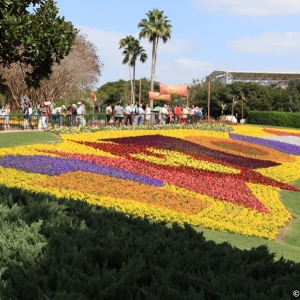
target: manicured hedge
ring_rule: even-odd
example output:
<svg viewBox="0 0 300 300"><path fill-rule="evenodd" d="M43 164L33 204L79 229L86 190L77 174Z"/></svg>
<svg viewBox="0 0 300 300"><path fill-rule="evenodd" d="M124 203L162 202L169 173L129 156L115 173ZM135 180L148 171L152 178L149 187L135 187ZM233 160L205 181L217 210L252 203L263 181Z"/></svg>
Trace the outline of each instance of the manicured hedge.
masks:
<svg viewBox="0 0 300 300"><path fill-rule="evenodd" d="M300 275L300 264L284 260L274 261L274 255L269 253L265 245L244 252L225 243L218 245L211 241L206 241L203 236L188 226L182 227L175 225L169 229L162 223L155 223L101 208L77 201L59 200L40 194L31 194L16 188L10 189L0 185L0 295L0 299L186 299L291 299L293 290L299 289Z"/></svg>
<svg viewBox="0 0 300 300"><path fill-rule="evenodd" d="M259 124L263 125L280 126L285 127L300 128L300 113L292 113L273 111L249 111L247 119L247 123L252 124Z"/></svg>

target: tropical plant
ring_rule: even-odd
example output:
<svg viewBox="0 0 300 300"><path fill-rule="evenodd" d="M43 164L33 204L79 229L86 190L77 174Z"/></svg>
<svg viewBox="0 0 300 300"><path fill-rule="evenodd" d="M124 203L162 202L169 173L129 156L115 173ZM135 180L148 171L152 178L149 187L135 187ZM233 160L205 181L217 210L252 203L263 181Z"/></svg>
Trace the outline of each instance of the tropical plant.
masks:
<svg viewBox="0 0 300 300"><path fill-rule="evenodd" d="M133 87L131 71L131 65L130 63L132 58L132 54L135 42L136 39L131 35L129 35L119 41L119 49L123 48L124 49L122 53L124 56L124 58L122 62L123 64L127 64L127 62L129 67L129 71L131 86L131 95L133 95ZM129 100L132 101L132 98Z"/></svg>
<svg viewBox="0 0 300 300"><path fill-rule="evenodd" d="M131 101L135 102L135 73L136 61L139 57L141 62L144 63L147 59L148 57L146 53L145 54L145 49L141 46L140 45L138 40L136 39L131 35L130 35L120 40L119 45L119 49L123 48L124 49L122 54L124 55L123 64L128 64L129 68L130 77L131 85L131 92L132 96ZM133 69L133 74L131 77L131 66Z"/></svg>
<svg viewBox="0 0 300 300"><path fill-rule="evenodd" d="M133 68L133 100L135 103L135 76L136 62L139 57L140 62L145 63L146 59L147 61L148 56L145 51L145 49L141 46L140 45L138 39L137 42L136 46L133 50L132 61L131 59L131 64Z"/></svg>
<svg viewBox="0 0 300 300"><path fill-rule="evenodd" d="M151 91L154 91L154 86L155 70L157 54L158 44L160 37L165 44L171 37L171 33L172 33L171 29L172 25L170 24L170 20L168 20L167 16L164 16L164 12L157 9L153 9L153 10L146 13L148 19L142 19L138 25L139 28L141 28L141 32L139 34L139 38L147 38L152 44L152 55L151 78ZM151 108L153 108L153 100L151 100L150 103Z"/></svg>

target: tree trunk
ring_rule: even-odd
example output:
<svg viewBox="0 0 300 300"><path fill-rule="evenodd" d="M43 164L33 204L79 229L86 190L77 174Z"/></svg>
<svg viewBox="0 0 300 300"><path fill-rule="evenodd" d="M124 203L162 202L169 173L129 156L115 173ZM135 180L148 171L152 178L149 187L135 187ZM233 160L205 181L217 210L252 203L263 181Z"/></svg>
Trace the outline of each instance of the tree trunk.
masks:
<svg viewBox="0 0 300 300"><path fill-rule="evenodd" d="M133 83L131 73L130 63L131 59L130 58L130 54L129 57L129 65L128 63L130 76L131 88L131 95L132 95L130 100L130 104L134 103L133 100L134 102L133 87Z"/></svg>
<svg viewBox="0 0 300 300"><path fill-rule="evenodd" d="M152 93L154 90L154 84L155 72L156 56L157 47L156 45L157 41L155 37L153 40L152 49L152 60L151 77L151 84L150 89ZM153 109L153 100L150 100L150 108Z"/></svg>
<svg viewBox="0 0 300 300"><path fill-rule="evenodd" d="M136 103L135 98L135 63L133 66L133 83L132 87L133 101L134 105Z"/></svg>

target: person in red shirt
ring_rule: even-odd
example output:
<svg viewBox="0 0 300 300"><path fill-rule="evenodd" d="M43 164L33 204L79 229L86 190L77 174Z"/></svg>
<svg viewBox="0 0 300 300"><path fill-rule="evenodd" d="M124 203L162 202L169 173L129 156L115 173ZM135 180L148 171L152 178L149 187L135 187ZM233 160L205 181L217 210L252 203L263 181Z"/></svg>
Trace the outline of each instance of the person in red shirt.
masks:
<svg viewBox="0 0 300 300"><path fill-rule="evenodd" d="M174 119L175 123L179 124L182 112L182 107L181 109L180 105L177 104L175 108L174 109Z"/></svg>

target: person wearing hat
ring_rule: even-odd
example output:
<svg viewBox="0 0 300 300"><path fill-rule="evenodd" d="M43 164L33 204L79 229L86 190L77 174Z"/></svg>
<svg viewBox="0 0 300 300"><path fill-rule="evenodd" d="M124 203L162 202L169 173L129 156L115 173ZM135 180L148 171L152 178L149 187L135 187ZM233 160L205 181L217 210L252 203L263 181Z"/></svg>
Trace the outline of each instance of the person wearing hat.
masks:
<svg viewBox="0 0 300 300"><path fill-rule="evenodd" d="M62 107L57 107L53 109L51 114L52 122L52 126L53 128L56 120L57 118L59 121L59 125L61 128L62 124L62 117L66 115L65 114L64 111L66 110L66 106L64 105L60 106Z"/></svg>
<svg viewBox="0 0 300 300"><path fill-rule="evenodd" d="M84 109L81 102L78 102L77 105L76 113L77 115L77 122L80 126L84 126L85 125L84 118Z"/></svg>
<svg viewBox="0 0 300 300"><path fill-rule="evenodd" d="M83 125L86 125L86 107L82 99L81 101L81 105L83 109Z"/></svg>

